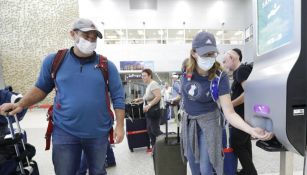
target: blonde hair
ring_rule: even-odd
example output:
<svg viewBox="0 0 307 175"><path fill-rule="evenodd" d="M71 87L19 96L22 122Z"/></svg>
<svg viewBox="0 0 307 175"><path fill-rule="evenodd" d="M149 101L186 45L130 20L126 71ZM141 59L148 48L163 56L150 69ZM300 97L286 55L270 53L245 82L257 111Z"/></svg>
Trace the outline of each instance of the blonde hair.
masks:
<svg viewBox="0 0 307 175"><path fill-rule="evenodd" d="M184 61L184 65L185 71L187 74L193 74L193 73L196 69L197 63L195 59L192 54L195 53L195 50L191 49L190 54L190 58L188 58ZM208 78L210 81L214 79L217 76L216 73L218 70L222 70L222 68L219 62L216 61L212 67L213 68L209 69L208 74L209 78Z"/></svg>

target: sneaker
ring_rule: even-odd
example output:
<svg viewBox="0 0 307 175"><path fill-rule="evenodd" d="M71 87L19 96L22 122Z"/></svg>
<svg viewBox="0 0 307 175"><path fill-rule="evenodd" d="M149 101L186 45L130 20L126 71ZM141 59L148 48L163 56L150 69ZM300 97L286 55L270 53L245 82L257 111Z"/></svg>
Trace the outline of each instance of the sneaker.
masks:
<svg viewBox="0 0 307 175"><path fill-rule="evenodd" d="M116 162L112 163L109 163L109 165L106 161L105 166L105 168L113 167L116 166Z"/></svg>
<svg viewBox="0 0 307 175"><path fill-rule="evenodd" d="M145 151L148 153L152 153L152 148L149 148Z"/></svg>

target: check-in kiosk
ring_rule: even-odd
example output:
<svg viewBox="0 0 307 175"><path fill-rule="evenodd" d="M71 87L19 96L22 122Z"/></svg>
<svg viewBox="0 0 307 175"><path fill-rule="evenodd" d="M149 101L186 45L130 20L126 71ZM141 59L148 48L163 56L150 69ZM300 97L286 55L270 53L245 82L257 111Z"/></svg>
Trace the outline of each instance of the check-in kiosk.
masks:
<svg viewBox="0 0 307 175"><path fill-rule="evenodd" d="M245 93L245 118L247 122L254 126L261 127L273 132L284 149L305 156L306 144L306 115L307 85L306 73L307 66L306 62L307 54L307 0L253 0L256 15L254 17L254 40L255 48L254 67L250 76L246 82Z"/></svg>

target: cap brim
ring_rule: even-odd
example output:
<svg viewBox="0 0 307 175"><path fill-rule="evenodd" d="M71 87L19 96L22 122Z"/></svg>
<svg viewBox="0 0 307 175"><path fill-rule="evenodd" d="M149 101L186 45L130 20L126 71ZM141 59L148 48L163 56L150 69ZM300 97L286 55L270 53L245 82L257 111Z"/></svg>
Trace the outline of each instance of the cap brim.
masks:
<svg viewBox="0 0 307 175"><path fill-rule="evenodd" d="M197 54L200 56L201 56L210 52L214 52L218 53L218 51L216 47L214 46L203 46L205 47L197 48L195 49Z"/></svg>
<svg viewBox="0 0 307 175"><path fill-rule="evenodd" d="M95 29L91 28L84 28L80 29L77 29L83 32L94 31L96 31L97 35L97 38L98 36L101 40L102 39L102 35L101 32Z"/></svg>

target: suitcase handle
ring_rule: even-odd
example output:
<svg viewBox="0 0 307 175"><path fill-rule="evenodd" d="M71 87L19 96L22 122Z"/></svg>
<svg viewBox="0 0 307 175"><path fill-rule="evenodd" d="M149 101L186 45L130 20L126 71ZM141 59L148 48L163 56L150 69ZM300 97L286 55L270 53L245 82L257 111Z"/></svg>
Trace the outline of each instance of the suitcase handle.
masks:
<svg viewBox="0 0 307 175"><path fill-rule="evenodd" d="M165 142L167 145L168 141L168 138L169 140L168 135L168 120L167 118L165 125L165 131L166 129L165 136L166 134L165 138ZM180 143L180 137L179 133L180 131L179 124L177 124L177 143ZM172 113L172 109L170 105L169 108L170 113Z"/></svg>

